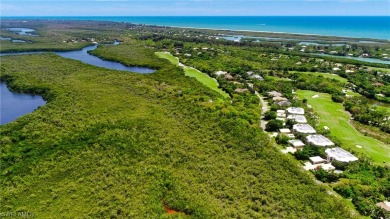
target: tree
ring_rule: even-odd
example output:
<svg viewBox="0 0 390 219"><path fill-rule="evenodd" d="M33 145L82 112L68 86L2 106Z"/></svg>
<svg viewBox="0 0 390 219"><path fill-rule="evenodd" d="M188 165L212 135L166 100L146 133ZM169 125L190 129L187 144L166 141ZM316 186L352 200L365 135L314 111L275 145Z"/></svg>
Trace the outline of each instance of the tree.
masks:
<svg viewBox="0 0 390 219"><path fill-rule="evenodd" d="M264 114L264 118L267 120L272 120L277 118L277 113L274 111L268 111Z"/></svg>
<svg viewBox="0 0 390 219"><path fill-rule="evenodd" d="M352 202L360 213L366 216L368 216L373 212L375 208L373 204L375 204L370 199L362 197L356 197L352 199Z"/></svg>
<svg viewBox="0 0 390 219"><path fill-rule="evenodd" d="M325 170L320 167L318 170L314 170L314 174L317 179L323 182L328 183L335 182L339 179L339 175L333 172L329 172Z"/></svg>
<svg viewBox="0 0 390 219"><path fill-rule="evenodd" d="M278 134L276 137L276 142L279 144L283 145L287 145L289 140L289 137L283 134Z"/></svg>
<svg viewBox="0 0 390 219"><path fill-rule="evenodd" d="M275 120L270 120L266 125L266 131L276 131L282 128L283 128L283 121L274 119Z"/></svg>
<svg viewBox="0 0 390 219"><path fill-rule="evenodd" d="M338 103L342 103L344 101L345 97L340 95L332 94L332 96L331 97L334 102Z"/></svg>

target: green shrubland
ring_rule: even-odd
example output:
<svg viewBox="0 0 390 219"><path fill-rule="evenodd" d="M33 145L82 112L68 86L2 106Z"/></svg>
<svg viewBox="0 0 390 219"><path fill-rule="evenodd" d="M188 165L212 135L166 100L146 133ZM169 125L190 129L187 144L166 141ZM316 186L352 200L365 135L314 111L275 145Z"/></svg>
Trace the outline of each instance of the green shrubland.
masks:
<svg viewBox="0 0 390 219"><path fill-rule="evenodd" d="M340 200L326 192L326 187L316 184L309 174L301 170L296 161L279 153L259 127L260 109L252 94L234 94L231 101L208 101L218 99L219 95L192 78L184 76L183 70L155 56L153 50L145 48L130 40L127 45L104 49L104 53L96 52L100 57L120 61L127 65L142 65L158 69L155 73L147 75L98 68L49 54L2 57L1 68L1 80L6 82L13 90L42 94L48 103L35 111L1 127L1 199L0 212L32 211L37 218L157 218L181 217L204 218L352 218L351 209ZM165 214L167 207L180 213L172 215Z"/></svg>

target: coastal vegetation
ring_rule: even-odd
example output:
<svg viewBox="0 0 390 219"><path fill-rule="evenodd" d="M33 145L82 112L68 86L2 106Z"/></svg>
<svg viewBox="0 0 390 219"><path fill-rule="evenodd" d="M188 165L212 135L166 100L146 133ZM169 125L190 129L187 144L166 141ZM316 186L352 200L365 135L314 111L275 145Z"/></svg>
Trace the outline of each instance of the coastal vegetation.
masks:
<svg viewBox="0 0 390 219"><path fill-rule="evenodd" d="M191 78L185 77L183 71L167 62L157 59L151 50L143 49L135 44L131 47L149 66L160 67L156 74L142 75L104 69L90 66L53 55L36 55L3 57L1 65L2 71L1 79L14 89L43 95L49 103L32 113L1 127L2 211L29 211L41 218L57 216L70 217L81 215L88 217L162 217L167 206L183 215L205 218L220 218L244 216L294 218L306 217L310 218L351 217L348 207L340 201L326 193L326 189L317 185L290 160L277 152L257 126L257 118L252 121L246 118L258 108L258 102L243 107L238 103L232 106L228 102L208 103L209 98L215 98L217 94ZM127 56L128 63L137 64L140 60ZM125 57L118 54L118 59Z"/></svg>
<svg viewBox="0 0 390 219"><path fill-rule="evenodd" d="M387 133L389 111L387 103L389 82L386 73L390 66L328 57L320 57L288 49L298 45L293 42L234 42L216 39L214 31L160 27L108 22L36 21L24 25L37 30L39 37L24 38L30 43L10 44L0 49L4 52L40 50L52 51L78 49L95 42L102 44L116 40L123 41L119 46L102 45L89 53L103 59L119 62L127 66L141 66L156 69L156 73L144 75L95 67L51 54L43 54L2 57L0 77L12 90L42 95L48 102L34 112L0 127L1 197L1 212L32 212L39 218L65 217L106 218L171 218L360 218L360 214L374 218L388 216L374 204L389 198L388 145L363 135L351 126L346 110L352 113L355 123ZM322 171L310 173L302 170L300 161L280 153L279 148L259 127L261 114L257 93L264 95L271 91L281 92L291 105L303 107L309 112L308 123L316 127L328 125L330 133L320 129L340 146L356 152L360 160L350 165L333 164L344 171L340 176ZM276 119L275 110L285 108L270 100L271 111L265 115L270 121L266 128L272 132L284 126ZM295 156L304 161L308 156L324 154L321 149L307 147ZM286 136L278 135L276 142L284 146L288 143ZM332 189L346 199L352 199L353 208L334 193ZM3 22L8 25L21 25L19 20ZM326 183L320 185L314 180L314 176ZM9 36L9 32L2 30L0 36ZM310 98L319 92L320 98ZM179 67L179 59L186 67ZM297 93L301 100L294 98Z"/></svg>

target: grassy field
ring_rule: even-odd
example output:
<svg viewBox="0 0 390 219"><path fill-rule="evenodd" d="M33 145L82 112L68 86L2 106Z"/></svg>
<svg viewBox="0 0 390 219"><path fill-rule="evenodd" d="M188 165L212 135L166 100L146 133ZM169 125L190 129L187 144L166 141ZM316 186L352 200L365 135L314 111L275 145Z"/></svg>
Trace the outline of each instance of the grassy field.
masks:
<svg viewBox="0 0 390 219"><path fill-rule="evenodd" d="M304 72L290 71L290 73L295 73L311 75L318 76L322 76L326 78L333 79L335 79L341 82L346 83L348 82L348 80L339 76L340 75L327 73L315 72Z"/></svg>
<svg viewBox="0 0 390 219"><path fill-rule="evenodd" d="M390 113L390 108L385 106L377 106L376 105L377 109L384 110L389 113Z"/></svg>
<svg viewBox="0 0 390 219"><path fill-rule="evenodd" d="M381 68L368 66L364 66L370 69L382 72L386 72L389 73L390 71L390 69L386 68Z"/></svg>
<svg viewBox="0 0 390 219"><path fill-rule="evenodd" d="M349 90L346 94L350 96L354 96L358 97L362 96L362 95L356 92L350 91Z"/></svg>
<svg viewBox="0 0 390 219"><path fill-rule="evenodd" d="M178 58L174 57L174 56L167 52L157 52L155 53L158 57L163 58L169 60L171 63L177 66L179 66L179 62Z"/></svg>
<svg viewBox="0 0 390 219"><path fill-rule="evenodd" d="M390 164L390 146L372 138L365 136L352 127L349 122L349 116L341 104L333 102L329 94L320 93L309 91L300 90L296 93L301 99L306 98L310 104L319 115L319 126L328 126L331 131L331 135L337 138L341 142L343 147L357 152L366 154L373 159L376 163L383 164L383 163ZM312 98L314 94L318 94L319 98ZM361 149L356 147L357 144L363 147Z"/></svg>
<svg viewBox="0 0 390 219"><path fill-rule="evenodd" d="M226 98L229 98L229 95L218 87L218 83L217 81L206 74L199 71L199 70L186 66L183 68L186 76L193 77L197 79L200 82L209 88L215 91L216 91ZM179 60L175 57L169 53L163 52L157 52L155 53L158 57L163 58L169 60L173 65L179 66Z"/></svg>
<svg viewBox="0 0 390 219"><path fill-rule="evenodd" d="M266 76L267 79L272 79L278 81L291 81L291 79L287 78L282 78L274 76Z"/></svg>

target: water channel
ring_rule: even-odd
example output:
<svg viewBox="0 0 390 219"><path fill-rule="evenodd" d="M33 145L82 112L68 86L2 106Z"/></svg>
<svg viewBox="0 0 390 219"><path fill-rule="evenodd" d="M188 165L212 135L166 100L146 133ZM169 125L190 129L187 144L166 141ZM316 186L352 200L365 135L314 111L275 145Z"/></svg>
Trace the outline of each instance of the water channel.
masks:
<svg viewBox="0 0 390 219"><path fill-rule="evenodd" d="M19 117L31 112L38 108L46 103L39 95L24 94L11 92L8 88L5 83L0 83L1 88L0 113L0 125L2 125L13 121ZM142 67L129 67L117 62L109 61L101 59L95 56L89 54L88 51L96 49L99 45L94 45L83 48L82 50L63 52L54 52L58 55L62 57L81 61L81 62L92 65L109 69L133 72L143 74L149 74L155 72L155 70L150 68ZM19 52L17 53L0 53L0 56L14 55L37 54L45 52ZM115 41L114 45L118 45L120 43Z"/></svg>

